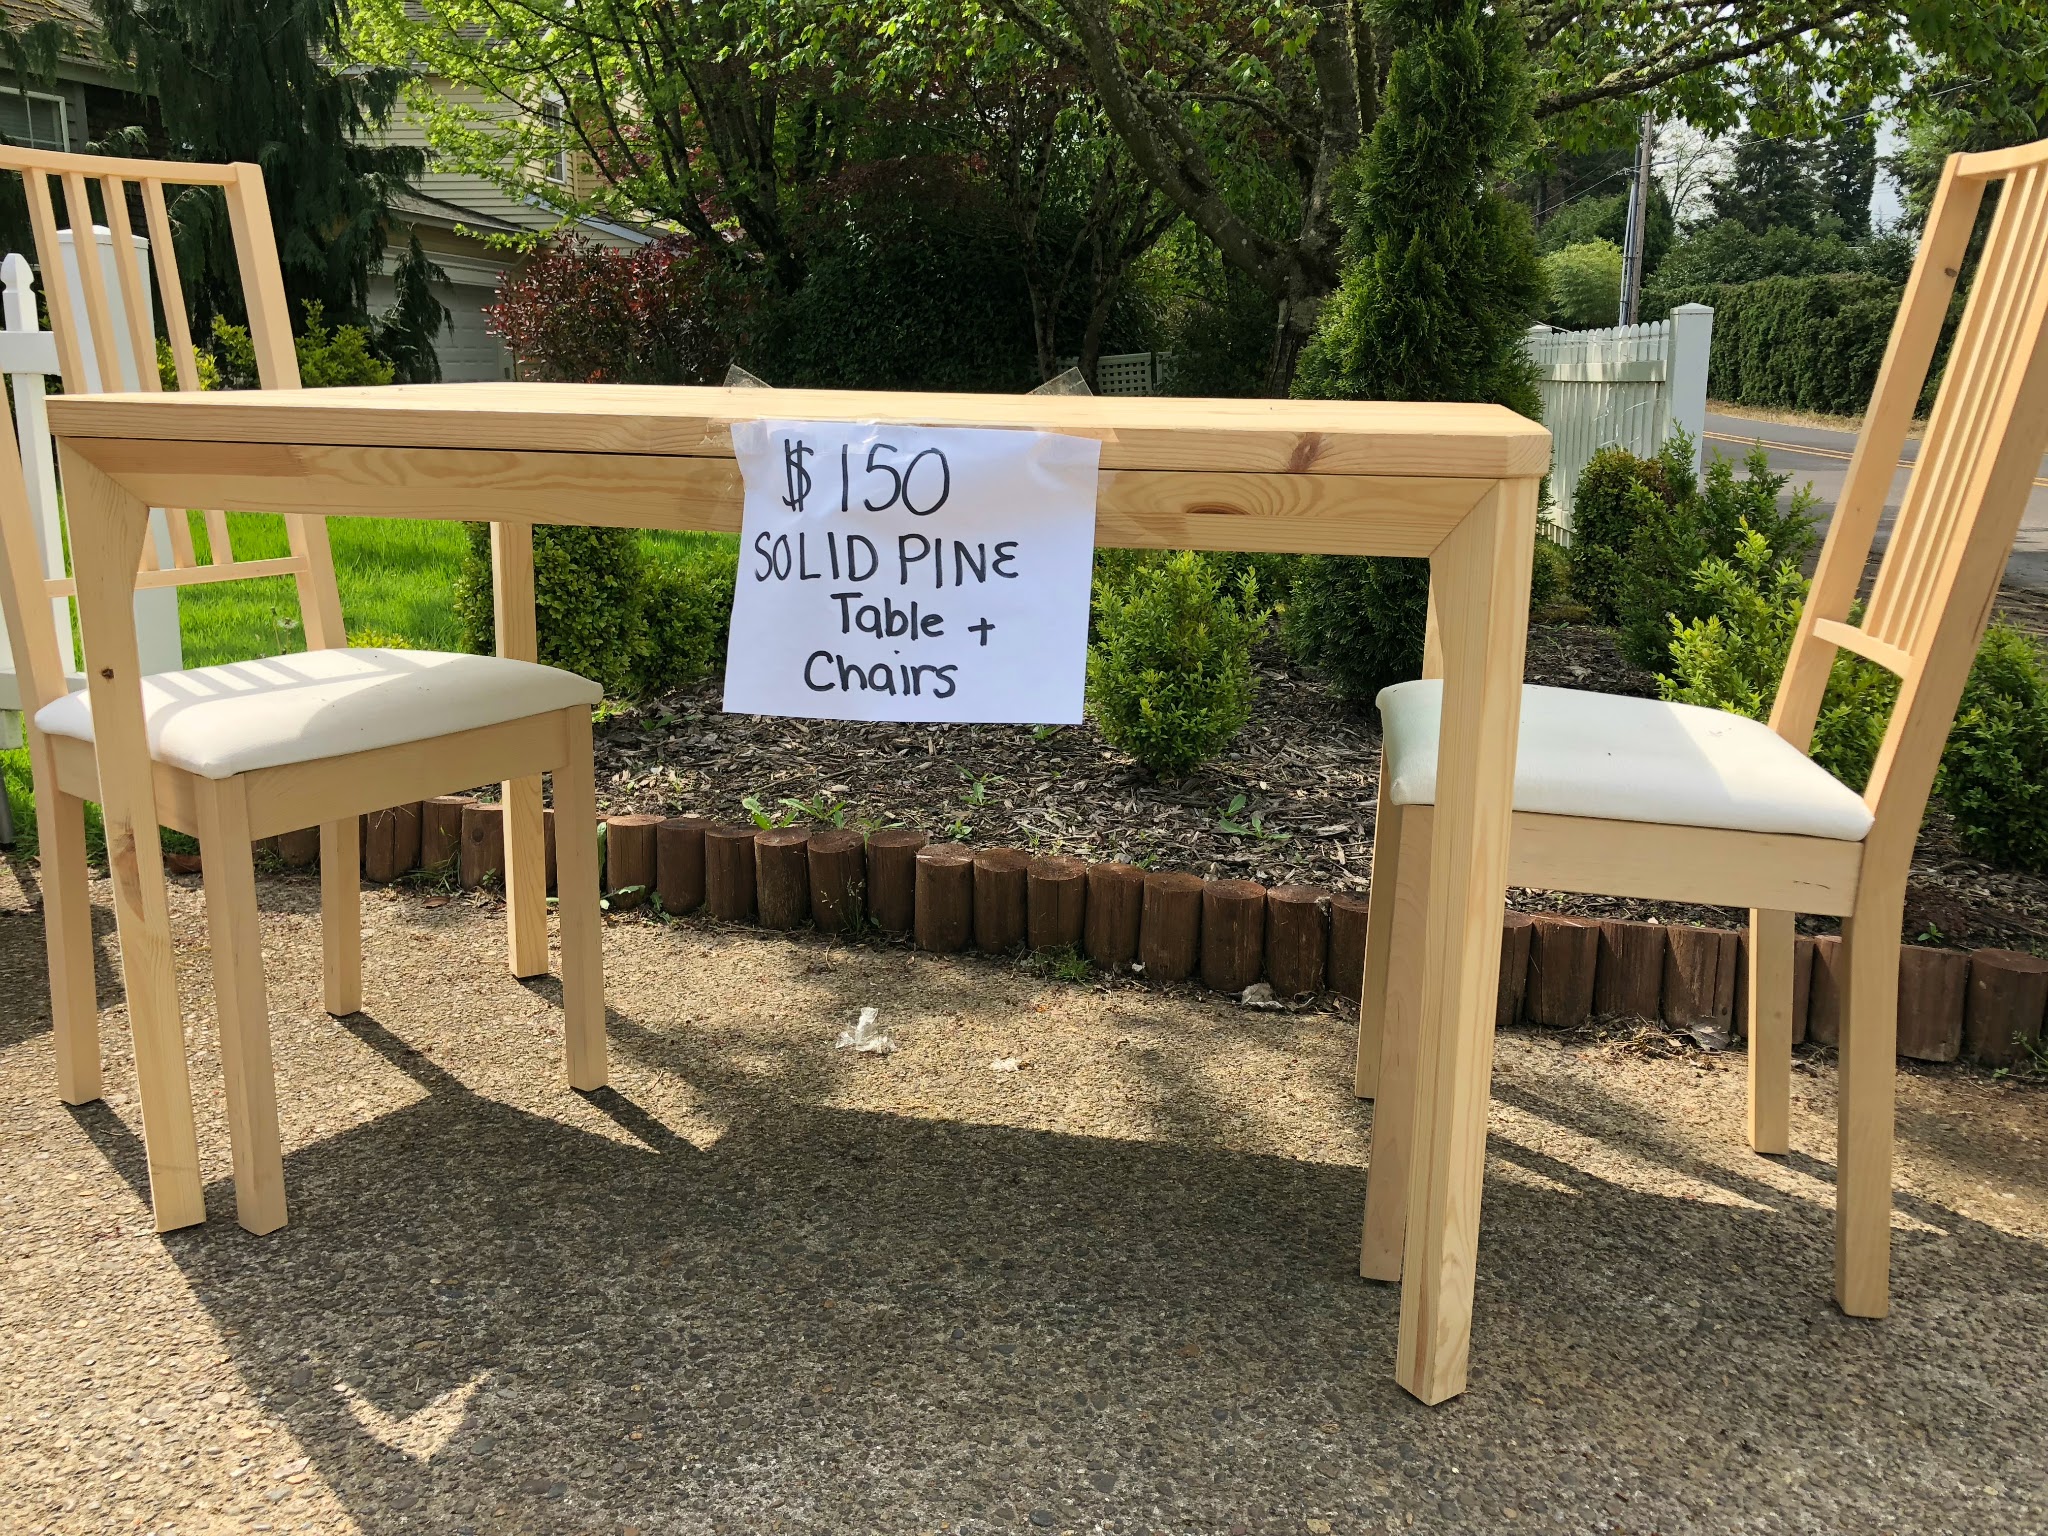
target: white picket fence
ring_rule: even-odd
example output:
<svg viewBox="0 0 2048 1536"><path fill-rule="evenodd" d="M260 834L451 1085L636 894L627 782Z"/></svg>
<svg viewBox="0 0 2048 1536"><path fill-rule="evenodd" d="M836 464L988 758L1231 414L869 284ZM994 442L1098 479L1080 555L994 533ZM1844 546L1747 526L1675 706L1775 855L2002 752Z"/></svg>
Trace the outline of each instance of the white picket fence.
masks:
<svg viewBox="0 0 2048 1536"><path fill-rule="evenodd" d="M1688 304L1673 310L1668 320L1626 327L1567 332L1540 325L1529 330L1526 346L1538 370L1544 422L1553 435L1550 518L1564 542L1569 542L1573 497L1579 476L1596 451L1617 445L1643 457L1653 457L1676 428L1691 435L1697 471L1704 427L1713 312L1709 306Z"/></svg>

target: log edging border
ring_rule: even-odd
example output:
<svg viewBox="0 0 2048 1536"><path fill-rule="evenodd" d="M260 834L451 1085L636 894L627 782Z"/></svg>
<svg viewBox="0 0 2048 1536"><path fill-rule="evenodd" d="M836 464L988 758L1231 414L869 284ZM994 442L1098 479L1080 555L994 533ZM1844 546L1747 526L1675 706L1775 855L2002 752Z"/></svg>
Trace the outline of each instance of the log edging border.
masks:
<svg viewBox="0 0 2048 1536"><path fill-rule="evenodd" d="M665 915L708 914L771 926L859 932L872 927L942 953L1030 948L1028 934L1055 935L1102 967L1157 979L1238 981L1252 973L1251 948L1262 952L1258 972L1283 1002L1329 991L1356 1003L1362 981L1366 902L1361 894L1290 885L1266 887L1260 922L1246 908L1251 882L1144 870L1125 864L936 842L911 829L886 829L888 857L844 847L846 829L754 828L698 816L660 818L623 814L602 820L607 842L619 837L627 879L603 873L606 891L656 896ZM1497 1024L1570 1029L1598 1016L1651 1018L1670 1027L1747 1038L1745 931L1510 910L1505 919ZM2048 1012L2048 959L2003 949L1962 950L1909 944L1902 948L1898 1054L1912 1061L2008 1067L2038 1046ZM442 796L362 817L363 877L380 884L441 863L463 888L474 889L503 873L497 806L467 796ZM1800 936L1795 947L1793 1041L1832 1045L1838 1040L1838 935ZM318 838L309 832L279 836L276 851L291 868L310 866ZM1229 961L1204 932L1204 914L1230 909ZM554 887L555 812L546 811L548 885ZM918 891L937 892L945 911L917 912ZM829 838L829 875L807 841Z"/></svg>

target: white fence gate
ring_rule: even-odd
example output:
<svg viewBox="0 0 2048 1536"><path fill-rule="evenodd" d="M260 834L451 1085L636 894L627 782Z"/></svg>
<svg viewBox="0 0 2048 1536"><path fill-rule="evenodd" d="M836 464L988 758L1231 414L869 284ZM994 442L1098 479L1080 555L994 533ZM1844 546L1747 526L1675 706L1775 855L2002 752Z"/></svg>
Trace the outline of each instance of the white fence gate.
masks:
<svg viewBox="0 0 2048 1536"><path fill-rule="evenodd" d="M1691 436L1697 471L1703 435L1713 314L1709 306L1690 304L1674 308L1668 320L1632 326L1568 332L1533 326L1525 343L1538 371L1545 424L1553 434L1552 519L1568 543L1573 496L1580 473L1597 450L1618 445L1642 457L1653 457L1676 428Z"/></svg>
<svg viewBox="0 0 2048 1536"><path fill-rule="evenodd" d="M31 516L39 539L45 577L60 579L66 575L55 453L45 411L46 382L60 373L54 334L41 329L31 264L17 253L0 260L0 286L4 286L4 327L0 327L0 373L5 373L13 401L14 423ZM161 587L136 594L139 657L144 672L175 670L183 666L176 590ZM0 746L19 746L20 688L5 627L0 625ZM123 339L120 388L139 389L138 360L128 356L119 280L112 266L111 235L103 228L97 230L116 334ZM86 683L76 652L68 598L51 599L66 680L75 691ZM160 509L151 517L161 565L172 564L165 514ZM146 295L151 291L146 239L134 237ZM98 383L98 369L88 335L81 337L91 382ZM0 840L9 833L0 803Z"/></svg>

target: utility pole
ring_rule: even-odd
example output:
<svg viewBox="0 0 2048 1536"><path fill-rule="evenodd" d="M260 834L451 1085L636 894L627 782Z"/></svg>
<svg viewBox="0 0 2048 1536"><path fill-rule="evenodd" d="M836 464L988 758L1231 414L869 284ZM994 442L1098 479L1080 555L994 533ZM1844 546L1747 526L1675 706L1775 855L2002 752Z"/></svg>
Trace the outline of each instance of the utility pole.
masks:
<svg viewBox="0 0 2048 1536"><path fill-rule="evenodd" d="M1638 321L1646 239L1652 155L1655 132L1653 118L1646 113L1642 118L1631 183L1625 230L1618 324L1625 327Z"/></svg>

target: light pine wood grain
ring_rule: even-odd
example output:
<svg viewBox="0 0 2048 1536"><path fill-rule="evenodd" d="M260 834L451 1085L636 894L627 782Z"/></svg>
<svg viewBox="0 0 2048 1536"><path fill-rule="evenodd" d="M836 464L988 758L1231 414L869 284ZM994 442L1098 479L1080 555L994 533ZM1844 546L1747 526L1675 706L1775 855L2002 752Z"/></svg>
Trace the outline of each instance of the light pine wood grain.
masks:
<svg viewBox="0 0 2048 1536"><path fill-rule="evenodd" d="M286 1224L286 1201L252 846L245 787L240 779L195 781L200 836L206 855L205 891L220 1049L227 1094L238 1222L254 1234L268 1233ZM335 1011L330 970L328 1010Z"/></svg>
<svg viewBox="0 0 2048 1536"><path fill-rule="evenodd" d="M1396 1380L1424 1403L1437 1403L1464 1390L1468 1363L1504 897L1511 831L1511 806L1538 485L1534 479L1501 481L1431 558L1444 677L1437 804L1432 833L1411 1177Z"/></svg>
<svg viewBox="0 0 2048 1536"><path fill-rule="evenodd" d="M121 960L135 1060L155 1223L159 1232L198 1223L205 1218L196 1136L176 984L150 757L145 731L132 597L136 559L147 533L148 507L59 445L70 515L92 529L91 556L80 560L78 606L87 642L88 673L99 759L99 783L114 909L121 937Z"/></svg>

